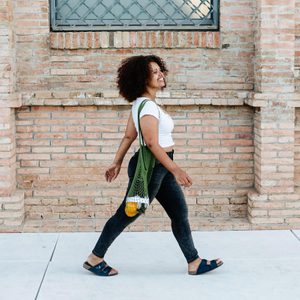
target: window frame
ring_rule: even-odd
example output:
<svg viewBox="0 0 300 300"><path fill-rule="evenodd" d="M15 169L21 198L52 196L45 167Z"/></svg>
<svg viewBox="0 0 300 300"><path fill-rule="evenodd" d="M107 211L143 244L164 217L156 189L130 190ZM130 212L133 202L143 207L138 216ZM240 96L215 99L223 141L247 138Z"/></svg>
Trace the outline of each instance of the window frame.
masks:
<svg viewBox="0 0 300 300"><path fill-rule="evenodd" d="M180 25L176 26L139 26L141 27L115 26L107 25L101 26L97 25L93 26L85 26L79 25L75 26L69 25L57 25L57 21L55 17L55 13L56 9L55 4L56 0L49 0L50 4L50 30L53 32L70 32L93 31L105 32L118 31L126 32L135 31L218 31L220 24L220 0L212 0L214 8L212 15L212 24L208 25L207 24L194 26L184 26Z"/></svg>

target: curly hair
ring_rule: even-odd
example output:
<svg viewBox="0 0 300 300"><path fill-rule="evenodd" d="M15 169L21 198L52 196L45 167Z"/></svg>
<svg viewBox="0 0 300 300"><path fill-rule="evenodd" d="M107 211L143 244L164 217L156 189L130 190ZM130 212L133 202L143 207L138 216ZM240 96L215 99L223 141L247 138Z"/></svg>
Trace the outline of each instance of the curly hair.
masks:
<svg viewBox="0 0 300 300"><path fill-rule="evenodd" d="M168 71L164 61L159 57L155 55L150 55L146 56L140 55L136 56L130 57L122 61L120 66L117 72L117 84L119 91L120 95L124 97L128 102L132 102L142 95L146 91L147 87L147 81L151 78L150 62L154 62L157 63L163 73L166 75Z"/></svg>

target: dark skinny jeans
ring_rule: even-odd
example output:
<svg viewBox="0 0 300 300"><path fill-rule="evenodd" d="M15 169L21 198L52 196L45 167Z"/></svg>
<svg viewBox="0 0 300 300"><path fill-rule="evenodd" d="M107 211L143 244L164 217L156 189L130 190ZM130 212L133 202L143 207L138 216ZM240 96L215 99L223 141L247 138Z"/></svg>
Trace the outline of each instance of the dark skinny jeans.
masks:
<svg viewBox="0 0 300 300"><path fill-rule="evenodd" d="M150 203L155 197L165 210L171 220L172 231L188 263L189 263L199 257L197 251L194 246L188 219L188 211L184 195L181 188L176 181L174 177L157 159L148 188ZM138 218L139 214L134 217L128 217L125 213L126 196L123 201L115 214L107 221L99 238L92 252L95 255L103 258L107 250L112 243L125 228L127 226ZM129 182L126 195L128 191L133 178L137 163L138 155L137 151L129 161L128 170ZM173 151L167 153L172 160L173 158Z"/></svg>

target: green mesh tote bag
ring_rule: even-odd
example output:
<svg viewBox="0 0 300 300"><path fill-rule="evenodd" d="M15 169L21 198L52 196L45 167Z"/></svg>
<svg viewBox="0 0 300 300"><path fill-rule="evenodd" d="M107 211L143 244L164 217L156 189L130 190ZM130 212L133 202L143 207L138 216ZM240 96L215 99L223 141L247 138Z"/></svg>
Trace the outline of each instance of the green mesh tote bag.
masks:
<svg viewBox="0 0 300 300"><path fill-rule="evenodd" d="M138 121L139 141L139 145L140 147L139 151L137 164L133 180L130 187L127 195L126 200L125 212L127 216L132 217L139 213L144 213L149 205L148 185L150 181L152 173L155 163L155 157L149 149L144 143L144 141L140 125L140 113L144 106L148 100L144 100L140 105L138 109Z"/></svg>

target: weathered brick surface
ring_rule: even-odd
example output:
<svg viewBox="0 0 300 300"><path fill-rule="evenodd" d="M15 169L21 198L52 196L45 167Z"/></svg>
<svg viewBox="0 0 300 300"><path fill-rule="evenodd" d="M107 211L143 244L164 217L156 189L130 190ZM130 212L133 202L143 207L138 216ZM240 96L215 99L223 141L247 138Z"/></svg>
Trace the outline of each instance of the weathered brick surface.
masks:
<svg viewBox="0 0 300 300"><path fill-rule="evenodd" d="M300 0L296 0L295 3L295 66L294 70L295 80L295 88L298 93L300 86L300 72L299 74L300 66Z"/></svg>
<svg viewBox="0 0 300 300"><path fill-rule="evenodd" d="M255 46L256 52L254 68L255 72L255 91L260 92L274 92L283 93L294 92L294 74L293 70L294 66L295 46L295 0L289 0L282 2L263 0L258 0L256 3L256 17L255 40Z"/></svg>
<svg viewBox="0 0 300 300"><path fill-rule="evenodd" d="M49 89L59 90L64 89L98 90L115 88L114 82L117 66L123 58L136 54L156 53L166 59L171 72L168 81L170 88L182 90L201 89L243 90L253 88L253 69L250 63L254 52L253 41L254 5L253 1L221 1L221 32L95 32L49 33L48 22L44 18L48 11L48 0L41 1L31 0L25 2L18 0L16 4L16 12L19 19L27 22L16 28L16 45L18 60L18 86L20 90L33 91ZM28 15L28 11L34 6L35 16ZM40 26L35 26L36 21L40 22Z"/></svg>
<svg viewBox="0 0 300 300"><path fill-rule="evenodd" d="M298 107L295 111L295 137L294 135L295 141L295 148L294 159L295 177L295 187L296 189L300 188L300 110Z"/></svg>
<svg viewBox="0 0 300 300"><path fill-rule="evenodd" d="M24 218L24 194L20 191L16 191L16 154L15 131L15 111L13 109L19 102L15 95L15 91L16 73L15 69L16 63L14 39L14 29L12 23L14 10L12 1L2 1L0 4L0 89L0 231L18 231L23 222Z"/></svg>
<svg viewBox="0 0 300 300"><path fill-rule="evenodd" d="M86 106L84 110L80 107L23 107L17 111L17 159L19 167L17 171L18 187L26 192L26 214L31 219L84 219L89 218L106 219L113 214L123 198L127 183L126 167L133 150L137 148L137 143L126 157L120 177L116 182L109 184L104 181L104 170L113 158L113 154L117 149L124 130L130 109L129 106L100 107ZM185 190L191 217L225 217L240 218L246 216L247 190L253 186L253 110L246 107L234 108L202 106L184 106L180 108L173 106L165 107L174 118L176 125L174 135L176 146L176 160L192 176L194 183L192 188ZM146 219L167 217L156 201L147 211Z"/></svg>
<svg viewBox="0 0 300 300"><path fill-rule="evenodd" d="M25 214L24 211L24 193L21 191L16 191L16 192L7 197L1 197L0 195L0 232L3 232L18 231L22 229L21 225L23 224Z"/></svg>
<svg viewBox="0 0 300 300"><path fill-rule="evenodd" d="M136 32L113 32L54 32L50 34L50 47L53 49L58 49L62 50L67 49L108 49L145 48L173 48L184 49L197 48L201 47L214 49L220 48L220 32L203 32L191 31L187 32L181 31L158 31Z"/></svg>
<svg viewBox="0 0 300 300"><path fill-rule="evenodd" d="M8 196L14 192L16 188L16 181L15 177L16 167L16 156L15 133L15 119L14 110L10 108L4 108L0 110L0 173L0 196Z"/></svg>
<svg viewBox="0 0 300 300"><path fill-rule="evenodd" d="M294 109L292 108L272 107L274 108L262 108L256 111L254 123L255 141L255 186L258 192L262 194L271 193L294 193Z"/></svg>
<svg viewBox="0 0 300 300"><path fill-rule="evenodd" d="M5 0L0 3L0 46L1 44L0 53L0 107L9 107L8 103L10 99L10 95L12 91L13 85L13 81L12 72L14 69L14 59L11 54L14 49L13 44L13 30L11 22L12 16L12 5L11 1L5 1Z"/></svg>
<svg viewBox="0 0 300 300"><path fill-rule="evenodd" d="M262 228L267 228L266 224L269 224L270 227L275 229L280 228L290 228L292 227L299 228L299 224L300 212L299 208L300 206L300 193L265 194L263 195L253 191L248 194L248 213L250 222L255 226L252 228L259 228L260 223L266 226Z"/></svg>
<svg viewBox="0 0 300 300"><path fill-rule="evenodd" d="M0 231L75 231L100 230L121 201L126 185L126 164L137 142L126 157L119 179L110 185L103 181L103 171L112 159L122 136L130 107L117 93L115 84L116 70L121 60L132 55L153 53L163 56L169 67L168 87L158 99L175 119L176 160L195 179L193 187L185 190L192 230L300 228L299 148L299 120L300 20L299 16L300 0L275 1L267 0L220 0L220 31L212 32L76 32L59 33L49 32L49 0L10 1L4 0L0 4ZM131 231L144 230L170 230L170 220L155 201L145 216L126 229ZM25 214L28 220L22 225Z"/></svg>

